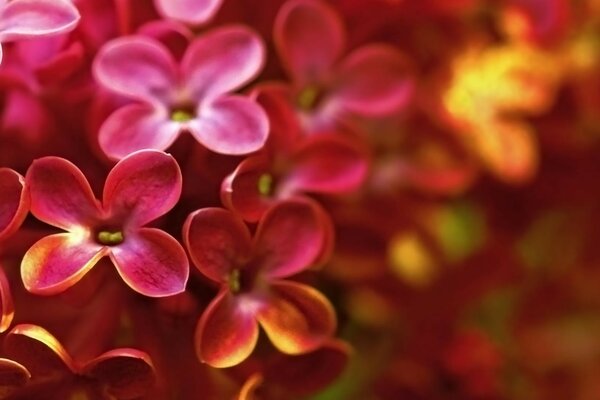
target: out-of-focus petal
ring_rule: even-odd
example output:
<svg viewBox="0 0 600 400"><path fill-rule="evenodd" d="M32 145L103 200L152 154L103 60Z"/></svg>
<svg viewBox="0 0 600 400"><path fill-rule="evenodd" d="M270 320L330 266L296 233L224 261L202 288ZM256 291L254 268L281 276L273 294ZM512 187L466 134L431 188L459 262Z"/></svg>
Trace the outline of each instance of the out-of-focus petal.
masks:
<svg viewBox="0 0 600 400"><path fill-rule="evenodd" d="M24 366L17 362L4 358L0 358L0 398L7 398L16 388L23 386L27 383L31 376L28 370Z"/></svg>
<svg viewBox="0 0 600 400"><path fill-rule="evenodd" d="M178 66L169 51L159 42L143 36L128 36L115 39L104 45L97 54L93 66L94 77L101 85L114 92L127 97L153 102L165 103L177 83Z"/></svg>
<svg viewBox="0 0 600 400"><path fill-rule="evenodd" d="M26 185L29 189L31 202L30 206L32 214L38 219L51 225L67 230L76 230L84 226L90 226L100 215L99 205L83 173L72 163L64 159L56 157L44 157L33 162L26 174Z"/></svg>
<svg viewBox="0 0 600 400"><path fill-rule="evenodd" d="M359 187L365 179L368 171L368 158L364 151L359 146L344 138L336 135L316 135L309 139L296 153L294 166L287 177L285 185L298 190L325 193L341 193L353 190Z"/></svg>
<svg viewBox="0 0 600 400"><path fill-rule="evenodd" d="M9 328L14 316L14 306L10 289L9 283L4 271L0 265L0 309L1 313L0 318L0 333L4 332Z"/></svg>
<svg viewBox="0 0 600 400"><path fill-rule="evenodd" d="M269 127L268 119L262 108L250 99L240 96L224 96L216 99L208 104L201 105L198 111L198 118L190 122L190 132L199 142L209 149L217 153L231 155L242 155L256 151L263 147L267 139Z"/></svg>
<svg viewBox="0 0 600 400"><path fill-rule="evenodd" d="M291 75L301 84L318 81L328 72L340 56L344 48L345 36L341 20L334 10L324 3L316 0L293 0L285 3L281 8L275 20L274 33L275 44L283 64Z"/></svg>
<svg viewBox="0 0 600 400"><path fill-rule="evenodd" d="M234 214L224 209L216 208L204 208L191 213L186 220L183 229L183 238L193 263L207 277L217 282L223 283L227 282L228 277L232 270L239 267L248 259L251 249L251 237L248 229L241 219Z"/></svg>
<svg viewBox="0 0 600 400"><path fill-rule="evenodd" d="M142 228L136 231L125 232L126 237L122 244L112 247L110 256L123 280L134 290L144 295L152 297L161 297L173 295L183 292L189 276L189 265L187 257L183 248L175 239L162 230L151 228Z"/></svg>
<svg viewBox="0 0 600 400"><path fill-rule="evenodd" d="M279 280L272 282L271 297L257 313L257 319L267 334L273 345L281 351L288 354L299 354L311 351L316 349L332 336L336 328L336 317L332 306L326 298L317 290L306 285L294 282Z"/></svg>
<svg viewBox="0 0 600 400"><path fill-rule="evenodd" d="M256 77L262 68L266 56L263 42L259 35L247 27L241 26L227 26L209 32L201 36L191 44L185 54L181 64L182 75L186 81L186 86L192 97L199 101L212 98L239 88Z"/></svg>
<svg viewBox="0 0 600 400"><path fill-rule="evenodd" d="M345 58L341 66L337 82L332 94L337 102L341 103L344 107L355 113L370 116L384 115L400 111L410 99L414 90L414 83L409 74L407 61L397 49L387 45L369 45L358 49Z"/></svg>
<svg viewBox="0 0 600 400"><path fill-rule="evenodd" d="M291 276L310 267L318 259L327 243L327 234L318 205L312 201L298 198L294 198L277 204L267 211L259 223L255 237L255 247L260 264L260 268L269 276L279 278Z"/></svg>
<svg viewBox="0 0 600 400"><path fill-rule="evenodd" d="M129 104L113 112L105 121L100 128L98 138L100 146L107 156L113 159L121 159L136 151L144 149L166 150L177 139L180 129L180 124L169 120L166 109L145 104Z"/></svg>
<svg viewBox="0 0 600 400"><path fill-rule="evenodd" d="M0 240L13 234L19 227L25 218L29 208L29 197L24 178L19 174L11 169L7 168L0 168Z"/></svg>
<svg viewBox="0 0 600 400"><path fill-rule="evenodd" d="M156 379L153 365L149 356L145 353L138 350L124 348L109 351L99 356L85 365L82 369L81 373L99 381L106 385L108 393L118 399L135 399L143 395L152 390Z"/></svg>
<svg viewBox="0 0 600 400"><path fill-rule="evenodd" d="M216 368L225 368L239 364L251 354L257 343L259 331L257 323L252 312L243 308L228 290L222 290L204 312L197 326L195 335L196 351L200 360Z"/></svg>
<svg viewBox="0 0 600 400"><path fill-rule="evenodd" d="M16 326L6 335L3 346L5 353L9 358L27 366L27 368L34 378L56 378L63 374L68 376L75 371L75 365L73 360L59 341L51 334L43 328L36 325L26 324L21 324Z"/></svg>
<svg viewBox="0 0 600 400"><path fill-rule="evenodd" d="M210 20L216 13L224 0L155 0L155 4L158 11L163 17L169 18L183 22L190 25L200 25Z"/></svg>
<svg viewBox="0 0 600 400"><path fill-rule="evenodd" d="M7 3L0 10L0 40L4 41L37 36L58 34L74 29L80 18L79 12L72 2L65 0L12 0Z"/></svg>
<svg viewBox="0 0 600 400"><path fill-rule="evenodd" d="M106 249L101 246L90 241L87 233L72 232L50 235L43 238L37 242L26 252L21 263L21 275L25 288L32 293L42 295L53 295L63 291L77 283L106 253Z"/></svg>
<svg viewBox="0 0 600 400"><path fill-rule="evenodd" d="M176 160L172 156L160 151L150 150L143 150L132 154L121 160L110 172L107 177L104 189L103 198L104 207L114 215L128 215L128 221L130 225L141 226L161 216L173 208L179 199L182 188L182 175Z"/></svg>
<svg viewBox="0 0 600 400"><path fill-rule="evenodd" d="M264 379L261 373L254 373L248 378L247 378L239 392L234 400L257 400L256 393L257 389L263 384Z"/></svg>

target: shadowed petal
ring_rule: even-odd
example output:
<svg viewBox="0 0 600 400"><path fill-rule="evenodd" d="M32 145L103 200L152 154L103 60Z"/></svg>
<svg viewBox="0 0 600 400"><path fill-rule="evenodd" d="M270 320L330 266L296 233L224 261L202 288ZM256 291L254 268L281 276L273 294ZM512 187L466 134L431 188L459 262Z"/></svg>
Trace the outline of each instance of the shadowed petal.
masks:
<svg viewBox="0 0 600 400"><path fill-rule="evenodd" d="M216 13L224 0L155 0L155 4L158 11L163 17L173 19L192 25L199 25L204 23L211 19Z"/></svg>
<svg viewBox="0 0 600 400"><path fill-rule="evenodd" d="M279 203L266 212L260 222L255 236L257 257L260 263L260 268L270 276L280 278L290 276L308 268L317 261L327 243L327 233L318 204L311 201L297 198Z"/></svg>
<svg viewBox="0 0 600 400"><path fill-rule="evenodd" d="M123 280L134 290L149 297L161 297L173 295L184 291L189 275L189 266L187 257L183 248L175 239L162 230L151 228L142 228L135 232L128 232L122 244L111 248L111 258Z"/></svg>
<svg viewBox="0 0 600 400"><path fill-rule="evenodd" d="M62 292L77 283L106 253L106 248L89 241L87 234L71 233L61 233L47 236L38 241L26 252L21 263L21 275L25 288L32 293L42 295L52 295Z"/></svg>
<svg viewBox="0 0 600 400"><path fill-rule="evenodd" d="M74 29L80 17L78 10L70 1L62 0L12 0L2 7L0 11L0 40L5 41L36 36L58 34Z"/></svg>
<svg viewBox="0 0 600 400"><path fill-rule="evenodd" d="M331 68L343 51L345 38L344 30L341 20L334 10L323 2L312 0L293 0L285 3L281 8L275 20L274 35L275 45L284 65L288 71L299 83L303 84L320 80Z"/></svg>
<svg viewBox="0 0 600 400"><path fill-rule="evenodd" d="M204 312L197 326L195 335L196 351L200 360L216 368L225 368L239 364L249 356L255 347L259 335L258 325L252 312L243 309L234 296L227 290L222 290Z"/></svg>
<svg viewBox="0 0 600 400"><path fill-rule="evenodd" d="M199 101L213 98L239 88L253 79L259 73L263 66L265 58L265 51L263 42L259 35L247 27L241 26L227 26L212 31L201 36L191 44L185 54L181 64L182 74L186 81L186 85L193 98Z"/></svg>
<svg viewBox="0 0 600 400"><path fill-rule="evenodd" d="M19 227L25 218L29 208L29 197L24 178L19 174L11 169L5 168L0 168L0 240L13 234Z"/></svg>
<svg viewBox="0 0 600 400"><path fill-rule="evenodd" d="M5 398L17 388L25 385L29 380L31 376L28 370L22 365L14 361L4 358L0 358L0 398Z"/></svg>
<svg viewBox="0 0 600 400"><path fill-rule="evenodd" d="M1 312L0 321L0 333L4 332L9 328L14 316L14 306L10 289L10 286L4 270L0 267L0 308Z"/></svg>
<svg viewBox="0 0 600 400"><path fill-rule="evenodd" d="M217 153L231 155L242 155L256 151L263 147L267 139L269 127L268 119L262 108L250 99L240 96L228 96L218 98L208 104L200 105L198 118L190 122L190 132L202 145Z"/></svg>
<svg viewBox="0 0 600 400"><path fill-rule="evenodd" d="M256 392L260 387L264 381L262 374L257 372L253 374L247 378L239 392L235 398L235 400L257 400Z"/></svg>
<svg viewBox="0 0 600 400"><path fill-rule="evenodd" d="M134 399L142 396L153 389L156 378L153 365L150 358L146 353L133 349L124 349L111 350L103 354L91 361L82 368L81 373L97 380L107 385L107 392L119 399Z"/></svg>
<svg viewBox="0 0 600 400"><path fill-rule="evenodd" d="M38 219L51 225L67 230L79 229L83 226L89 226L98 219L100 212L98 203L83 173L72 163L64 159L56 157L44 157L33 162L26 174L26 185L29 189L31 202L30 206L32 214Z"/></svg>
<svg viewBox="0 0 600 400"><path fill-rule="evenodd" d="M14 327L6 336L3 346L8 357L26 366L34 378L48 378L63 374L72 374L75 370L74 362L59 341L47 331L41 327L29 324L21 324Z"/></svg>
<svg viewBox="0 0 600 400"><path fill-rule="evenodd" d="M320 346L334 334L336 326L336 317L333 307L325 297L318 291L309 286L298 283L278 280L271 283L272 296L257 313L257 319L267 334L273 345L281 351L288 354L299 354L314 350Z"/></svg>
<svg viewBox="0 0 600 400"><path fill-rule="evenodd" d="M104 122L100 128L98 138L100 146L106 155L113 159L121 159L136 151L144 149L166 150L177 139L180 129L180 124L169 120L165 109L159 108L144 103L142 104L129 104L113 112Z"/></svg>
<svg viewBox="0 0 600 400"><path fill-rule="evenodd" d="M239 267L249 256L251 249L251 239L249 230L240 218L225 209L215 208L204 208L191 213L186 219L183 229L183 238L193 263L207 277L217 282L226 283L231 270Z"/></svg>
<svg viewBox="0 0 600 400"><path fill-rule="evenodd" d="M346 108L358 114L370 116L376 116L388 114L400 111L407 103L412 95L415 86L409 75L406 60L398 50L390 46L384 45L371 45L360 48L349 55L344 61L339 72L339 76L336 88L332 89L332 96Z"/></svg>
<svg viewBox="0 0 600 400"><path fill-rule="evenodd" d="M175 206L180 197L182 188L182 177L180 169L176 161L172 156L162 152L153 150L143 150L132 154L121 160L108 174L104 188L103 201L105 208L110 211L112 215L128 215L128 222L135 226L141 226L163 215Z"/></svg>
<svg viewBox="0 0 600 400"><path fill-rule="evenodd" d="M127 36L110 41L101 48L96 57L93 66L94 77L99 83L108 89L124 96L152 102L164 103L176 85L177 65L169 51L159 42L143 36Z"/></svg>

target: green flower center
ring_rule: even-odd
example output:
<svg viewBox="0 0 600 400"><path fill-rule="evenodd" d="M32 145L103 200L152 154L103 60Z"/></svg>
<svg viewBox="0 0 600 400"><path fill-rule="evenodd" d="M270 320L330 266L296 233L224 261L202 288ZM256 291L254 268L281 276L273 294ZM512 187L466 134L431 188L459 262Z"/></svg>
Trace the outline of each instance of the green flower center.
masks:
<svg viewBox="0 0 600 400"><path fill-rule="evenodd" d="M179 109L177 109L172 112L170 116L171 120L175 122L179 122L181 123L189 121L193 119L194 115L190 112L185 110Z"/></svg>
<svg viewBox="0 0 600 400"><path fill-rule="evenodd" d="M260 194L264 196L267 196L271 194L273 186L273 178L271 174L265 173L260 176L257 183L257 188Z"/></svg>
<svg viewBox="0 0 600 400"><path fill-rule="evenodd" d="M299 92L297 99L297 103L299 107L303 110L309 111L314 109L318 103L321 96L321 91L319 87L315 85L309 85Z"/></svg>
<svg viewBox="0 0 600 400"><path fill-rule="evenodd" d="M241 279L240 270L236 269L232 271L231 272L228 277L228 283L230 291L234 294L239 293L241 289Z"/></svg>
<svg viewBox="0 0 600 400"><path fill-rule="evenodd" d="M97 239L100 244L111 246L121 244L124 240L124 234L120 231L113 232L109 231L100 231L97 235Z"/></svg>

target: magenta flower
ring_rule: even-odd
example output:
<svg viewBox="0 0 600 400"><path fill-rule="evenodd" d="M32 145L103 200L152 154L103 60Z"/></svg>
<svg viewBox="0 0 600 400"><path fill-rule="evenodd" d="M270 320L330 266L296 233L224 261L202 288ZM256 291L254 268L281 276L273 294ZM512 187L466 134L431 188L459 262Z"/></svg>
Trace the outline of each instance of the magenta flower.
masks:
<svg viewBox="0 0 600 400"><path fill-rule="evenodd" d="M368 45L358 48L342 59L345 49L345 33L341 19L331 7L317 0L292 0L284 3L277 16L274 29L274 41L283 65L294 82L288 95L309 130L327 128L344 119L346 114L351 113L369 117L390 114L401 110L413 93L413 81L410 77L406 59L397 49L390 45L378 44Z"/></svg>
<svg viewBox="0 0 600 400"><path fill-rule="evenodd" d="M183 22L190 25L199 25L208 22L216 13L219 9L223 1L224 0L154 0L155 6L161 16Z"/></svg>
<svg viewBox="0 0 600 400"><path fill-rule="evenodd" d="M268 132L268 120L262 108L253 101L243 96L228 94L252 80L262 68L265 56L264 46L259 36L249 29L241 26L230 26L211 31L198 38L190 44L179 66L171 54L161 43L149 38L138 36L120 38L106 44L100 51L94 63L94 73L97 81L113 92L138 101L120 108L110 115L100 128L99 137L100 146L109 157L119 159L134 151L147 148L163 150L169 147L183 130L191 133L202 145L215 152L225 154L246 154L260 149L266 140Z"/></svg>
<svg viewBox="0 0 600 400"><path fill-rule="evenodd" d="M63 33L74 29L80 17L76 7L70 2L66 0L0 0L0 43L38 36L45 36ZM2 59L2 48L0 44L0 63Z"/></svg>
<svg viewBox="0 0 600 400"><path fill-rule="evenodd" d="M26 189L25 182L22 176L13 170L8 168L0 168L0 241L14 233L19 227L25 218L29 208L29 197Z"/></svg>
<svg viewBox="0 0 600 400"><path fill-rule="evenodd" d="M85 177L77 167L65 159L53 157L47 157L34 161L27 174L26 181L30 188L32 214L40 220L67 231L45 237L33 245L26 253L21 264L21 274L26 289L35 294L50 295L62 292L76 283L104 256L109 256L123 280L134 290L146 296L158 297L172 295L183 291L189 274L188 260L182 246L171 236L159 229L143 227L148 223L168 212L178 201L182 185L181 172L174 158L162 152L147 150L135 153L120 161L109 173L104 188L102 205L97 201Z"/></svg>
<svg viewBox="0 0 600 400"><path fill-rule="evenodd" d="M296 199L280 203L268 211L260 221L253 241L247 227L236 215L226 210L217 208L205 208L190 214L184 226L184 239L194 264L206 276L220 285L220 292L204 312L198 323L195 334L196 350L199 359L215 367L229 367L240 363L250 355L256 345L260 324L275 347L286 354L300 354L316 349L333 334L336 326L336 318L333 308L325 297L312 287L285 279L306 269L318 262L329 243L327 223L322 210L314 203L307 200Z"/></svg>

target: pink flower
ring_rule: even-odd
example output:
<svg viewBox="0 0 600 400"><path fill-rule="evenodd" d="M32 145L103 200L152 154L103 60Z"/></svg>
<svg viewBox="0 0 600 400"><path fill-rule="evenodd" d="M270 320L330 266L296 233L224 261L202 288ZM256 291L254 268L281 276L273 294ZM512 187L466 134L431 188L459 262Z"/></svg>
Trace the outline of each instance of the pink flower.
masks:
<svg viewBox="0 0 600 400"><path fill-rule="evenodd" d="M294 106L300 114L308 130L327 128L346 118L348 113L371 117L399 112L413 93L413 81L410 77L406 59L397 49L390 45L378 44L366 45L355 50L343 58L346 37L341 19L331 7L317 0L292 0L285 3L279 11L275 22L274 33L274 41L283 65L294 82L289 95Z"/></svg>
<svg viewBox="0 0 600 400"><path fill-rule="evenodd" d="M268 120L263 110L254 101L242 96L228 94L252 80L262 68L265 56L264 46L259 36L249 29L241 26L229 26L208 32L190 44L179 66L166 48L155 40L140 36L119 38L105 45L98 54L93 67L96 81L113 92L138 101L119 109L109 116L100 129L99 136L100 146L109 157L119 159L134 151L146 148L164 150L174 142L182 131L188 131L203 145L212 151L225 154L246 154L260 149L266 140L268 132Z"/></svg>
<svg viewBox="0 0 600 400"><path fill-rule="evenodd" d="M219 9L223 1L224 0L154 0L155 5L159 13L164 17L180 21L190 25L199 25L208 22L216 13Z"/></svg>
<svg viewBox="0 0 600 400"><path fill-rule="evenodd" d="M25 218L29 208L29 197L26 189L25 182L22 176L13 170L8 168L0 168L0 241L14 233L19 227Z"/></svg>
<svg viewBox="0 0 600 400"><path fill-rule="evenodd" d="M0 0L0 43L22 39L37 36L44 36L58 34L70 31L75 27L79 20L80 16L75 6L71 2L64 0ZM0 45L0 63L2 59L2 49Z"/></svg>
<svg viewBox="0 0 600 400"><path fill-rule="evenodd" d="M215 367L229 367L240 363L250 355L256 345L260 324L275 347L286 354L300 354L316 349L333 334L336 326L335 312L329 302L321 293L309 286L285 279L306 269L318 262L329 243L327 223L323 211L314 203L307 200L295 199L280 203L268 211L260 221L253 241L247 227L236 215L226 210L217 208L205 208L190 214L184 226L184 239L194 264L207 277L220 285L220 292L204 312L197 325L195 337L197 356L203 361Z"/></svg>
<svg viewBox="0 0 600 400"><path fill-rule="evenodd" d="M185 252L177 241L162 230L143 226L168 212L177 202L181 193L182 181L180 168L172 157L162 152L147 150L135 153L120 161L109 173L104 188L102 205L97 201L85 177L77 167L65 159L53 157L46 157L35 161L27 172L26 181L30 188L32 214L40 220L67 231L45 237L33 245L26 253L21 264L21 274L26 289L35 294L50 295L62 292L76 283L104 256L109 256L123 280L134 290L147 296L158 297L172 295L183 291L189 274L189 266Z"/></svg>

